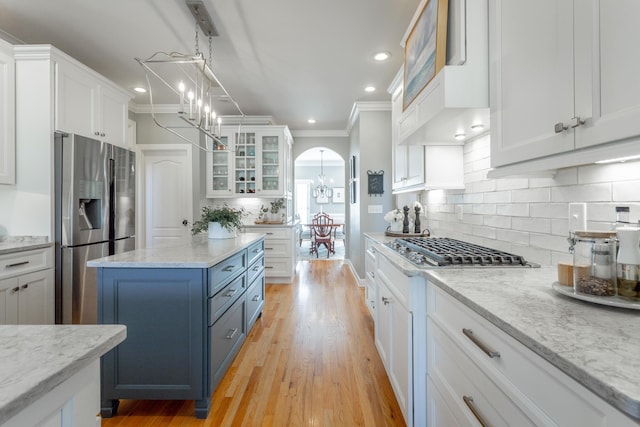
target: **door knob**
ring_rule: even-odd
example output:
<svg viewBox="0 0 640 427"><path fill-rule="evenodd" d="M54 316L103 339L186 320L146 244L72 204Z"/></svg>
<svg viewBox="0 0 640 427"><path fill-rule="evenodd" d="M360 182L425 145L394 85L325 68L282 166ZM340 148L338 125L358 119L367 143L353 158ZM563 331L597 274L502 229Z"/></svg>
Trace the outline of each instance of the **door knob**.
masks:
<svg viewBox="0 0 640 427"><path fill-rule="evenodd" d="M188 225L188 221L185 219L183 219L182 224L183 226L187 226Z"/></svg>

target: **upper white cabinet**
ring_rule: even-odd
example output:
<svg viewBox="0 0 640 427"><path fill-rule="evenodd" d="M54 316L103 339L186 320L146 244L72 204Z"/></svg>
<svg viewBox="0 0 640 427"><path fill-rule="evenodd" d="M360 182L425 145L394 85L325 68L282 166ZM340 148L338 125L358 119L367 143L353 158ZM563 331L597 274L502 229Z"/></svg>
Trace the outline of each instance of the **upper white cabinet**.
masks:
<svg viewBox="0 0 640 427"><path fill-rule="evenodd" d="M15 65L13 53L13 46L0 39L0 184L15 184Z"/></svg>
<svg viewBox="0 0 640 427"><path fill-rule="evenodd" d="M490 0L491 85L491 161L493 168L526 161L511 168L522 172L572 166L625 155L640 154L637 142L628 140L640 135L640 86L636 83L640 72L640 57L634 54L640 44L640 37L634 17L640 16L640 3L633 0L594 0L576 3L548 0L535 2ZM614 141L621 141L615 144L602 145Z"/></svg>
<svg viewBox="0 0 640 427"><path fill-rule="evenodd" d="M78 134L121 146L126 147L127 135L128 107L129 95L85 68L70 61L58 59L55 66L56 107L55 124L57 130Z"/></svg>
<svg viewBox="0 0 640 427"><path fill-rule="evenodd" d="M483 1L449 0L447 47L447 63L402 113L398 120L398 144L461 144L454 136L463 132L468 139L478 132L471 129L471 125L484 124L485 130L489 126L488 29L488 12L487 3ZM417 10L413 20L406 33L402 45L404 46L415 21L425 5L423 0Z"/></svg>
<svg viewBox="0 0 640 427"><path fill-rule="evenodd" d="M228 150L221 150L208 153L207 158L207 197L244 197L248 196L271 197L285 197L291 195L292 183L291 147L293 142L290 132L286 126L228 126L222 128L221 139L227 143Z"/></svg>

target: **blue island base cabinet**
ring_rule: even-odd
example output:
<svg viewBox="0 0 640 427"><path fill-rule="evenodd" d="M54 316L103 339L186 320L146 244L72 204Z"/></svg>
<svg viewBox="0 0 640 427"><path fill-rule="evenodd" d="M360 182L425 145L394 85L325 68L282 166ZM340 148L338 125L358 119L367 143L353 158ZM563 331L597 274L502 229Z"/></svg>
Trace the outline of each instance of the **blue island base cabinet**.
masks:
<svg viewBox="0 0 640 427"><path fill-rule="evenodd" d="M207 418L211 403L211 396L245 341L248 332L262 312L264 304L264 257L250 257L252 246L207 269L186 268L98 268L98 322L104 324L123 324L127 326L128 337L122 344L101 358L101 415L105 418L115 416L120 399L194 400L196 418Z"/></svg>

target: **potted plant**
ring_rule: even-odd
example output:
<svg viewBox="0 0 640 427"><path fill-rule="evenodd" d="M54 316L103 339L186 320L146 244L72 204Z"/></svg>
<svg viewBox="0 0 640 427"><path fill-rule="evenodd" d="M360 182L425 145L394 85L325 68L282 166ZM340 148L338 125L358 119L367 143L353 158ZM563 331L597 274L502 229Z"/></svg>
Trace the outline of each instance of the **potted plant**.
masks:
<svg viewBox="0 0 640 427"><path fill-rule="evenodd" d="M280 216L280 212L285 206L285 200L284 198L280 198L270 202L271 207L270 205L271 220L274 221L280 221L284 222L284 218L285 214L283 212Z"/></svg>
<svg viewBox="0 0 640 427"><path fill-rule="evenodd" d="M242 218L246 216L246 212L244 208L235 209L230 207L225 203L222 207L210 207L206 206L202 208L202 215L200 220L194 222L191 230L194 235L206 230L208 230L209 238L234 238L238 229L242 227Z"/></svg>

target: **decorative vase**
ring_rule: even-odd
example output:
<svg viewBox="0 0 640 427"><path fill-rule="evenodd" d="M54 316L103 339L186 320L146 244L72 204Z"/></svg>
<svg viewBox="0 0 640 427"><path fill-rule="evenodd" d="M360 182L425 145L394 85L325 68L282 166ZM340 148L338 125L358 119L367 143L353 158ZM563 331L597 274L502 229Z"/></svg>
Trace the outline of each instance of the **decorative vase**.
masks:
<svg viewBox="0 0 640 427"><path fill-rule="evenodd" d="M208 229L208 239L221 239L236 238L236 230L229 230L223 227L217 222L209 222Z"/></svg>
<svg viewBox="0 0 640 427"><path fill-rule="evenodd" d="M397 233L401 233L403 228L403 223L400 221L395 221L391 223L389 227L389 231Z"/></svg>

